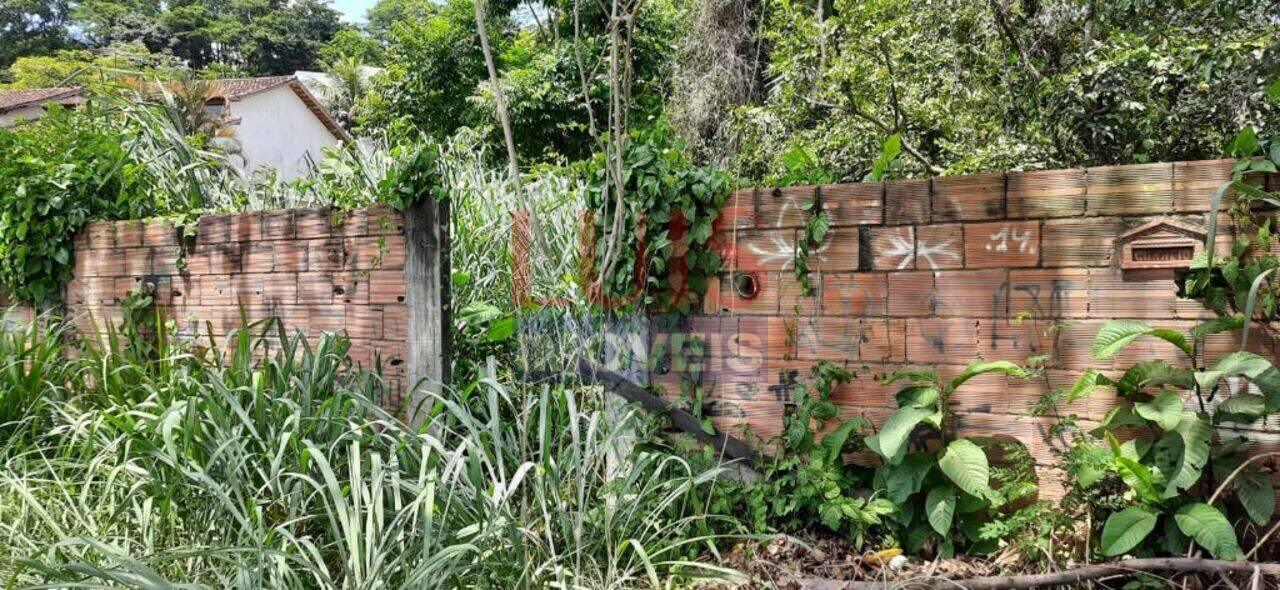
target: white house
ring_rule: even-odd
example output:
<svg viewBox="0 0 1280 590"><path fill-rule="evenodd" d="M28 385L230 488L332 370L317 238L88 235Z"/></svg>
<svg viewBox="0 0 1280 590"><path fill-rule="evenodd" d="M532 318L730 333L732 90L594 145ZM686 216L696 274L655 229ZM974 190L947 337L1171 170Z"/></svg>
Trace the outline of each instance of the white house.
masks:
<svg viewBox="0 0 1280 590"><path fill-rule="evenodd" d="M264 167L275 168L281 179L290 180L307 174L309 160L319 161L323 148L353 139L324 108L319 100L294 76L216 80L205 104L224 118L240 148L240 154L250 171Z"/></svg>
<svg viewBox="0 0 1280 590"><path fill-rule="evenodd" d="M24 120L30 120L38 118L44 114L45 105L54 104L71 107L83 103L83 90L76 87L58 87L52 88L14 90L0 90L0 128L9 128Z"/></svg>
<svg viewBox="0 0 1280 590"><path fill-rule="evenodd" d="M290 180L305 175L309 168L309 161L319 161L323 148L353 141L351 137L323 107L320 100L294 76L268 77L212 80L205 107L220 116L238 146L238 159L243 161L248 172L266 167L274 168L282 180ZM35 119L43 114L45 106L52 103L71 107L84 102L83 90L77 88L51 88L19 91L0 91L0 127L9 127L24 119Z"/></svg>

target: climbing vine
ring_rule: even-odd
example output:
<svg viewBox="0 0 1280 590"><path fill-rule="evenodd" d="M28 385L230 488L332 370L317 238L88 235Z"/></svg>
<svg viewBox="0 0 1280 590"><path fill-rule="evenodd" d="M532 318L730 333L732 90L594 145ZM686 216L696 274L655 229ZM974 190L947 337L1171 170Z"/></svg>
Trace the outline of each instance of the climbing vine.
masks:
<svg viewBox="0 0 1280 590"><path fill-rule="evenodd" d="M810 255L824 244L829 229L830 221L829 215L822 209L821 193L815 190L815 195L803 203L803 208L807 213L806 220L801 237L798 241L794 262L794 275L802 288L804 295L809 296L815 294L811 282L809 261Z"/></svg>
<svg viewBox="0 0 1280 590"><path fill-rule="evenodd" d="M1273 321L1280 318L1280 288L1277 284L1276 269L1280 267L1280 256L1276 255L1275 215L1262 210L1266 207L1280 207L1280 195L1260 188L1256 180L1264 173L1275 173L1280 165L1280 137L1264 144L1258 141L1252 129L1246 128L1236 139L1232 150L1240 158L1234 168L1232 181L1223 185L1215 194L1211 204L1206 253L1197 259L1191 270L1179 283L1179 296L1197 299L1221 316L1239 315L1247 320ZM1220 228L1218 224L1227 196L1233 197L1225 210L1227 217L1234 222L1237 231L1228 252L1220 256L1215 247Z"/></svg>
<svg viewBox="0 0 1280 590"><path fill-rule="evenodd" d="M708 282L721 269L721 259L711 246L713 228L731 187L728 175L712 167L694 166L683 152L683 146L662 130L634 132L625 140L618 159L599 152L581 167L587 183L587 207L594 212L596 289L604 297L655 307L660 310L687 313L706 291ZM609 174L609 166L622 167L621 174Z"/></svg>
<svg viewBox="0 0 1280 590"><path fill-rule="evenodd" d="M0 130L0 205L0 283L15 299L45 307L60 302L62 285L71 277L73 265L73 237L92 219L140 218L153 213L154 199L147 194L152 179L127 150L127 133L87 114L55 110L39 121L18 131Z"/></svg>

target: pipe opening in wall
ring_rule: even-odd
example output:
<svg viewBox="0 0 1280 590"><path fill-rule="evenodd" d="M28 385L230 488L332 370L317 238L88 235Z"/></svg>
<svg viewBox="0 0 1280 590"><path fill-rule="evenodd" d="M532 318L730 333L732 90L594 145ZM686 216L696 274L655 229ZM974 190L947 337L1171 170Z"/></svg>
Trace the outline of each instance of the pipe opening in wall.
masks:
<svg viewBox="0 0 1280 590"><path fill-rule="evenodd" d="M754 274L740 271L735 271L732 276L732 283L734 292L738 298L748 300L753 299L759 294L759 282Z"/></svg>

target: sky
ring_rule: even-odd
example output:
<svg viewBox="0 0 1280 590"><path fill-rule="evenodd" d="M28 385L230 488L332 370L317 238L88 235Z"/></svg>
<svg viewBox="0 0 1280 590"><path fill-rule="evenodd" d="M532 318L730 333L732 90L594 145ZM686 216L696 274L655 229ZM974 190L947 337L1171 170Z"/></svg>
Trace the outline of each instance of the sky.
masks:
<svg viewBox="0 0 1280 590"><path fill-rule="evenodd" d="M368 9L374 5L376 0L332 0L334 8L343 13L345 20L352 22L364 22L364 18Z"/></svg>

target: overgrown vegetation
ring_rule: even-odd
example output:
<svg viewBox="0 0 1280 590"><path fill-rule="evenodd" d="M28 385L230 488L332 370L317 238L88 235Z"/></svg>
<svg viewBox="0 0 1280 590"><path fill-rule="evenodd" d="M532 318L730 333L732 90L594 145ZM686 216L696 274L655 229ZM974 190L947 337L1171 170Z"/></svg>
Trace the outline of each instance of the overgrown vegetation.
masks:
<svg viewBox="0 0 1280 590"><path fill-rule="evenodd" d="M368 587L626 587L728 573L713 564L692 561L719 531L733 530L733 518L706 512L706 502L720 469L697 470L679 458L636 442L648 441L649 421L633 410L604 417L598 389L522 386L489 376L438 397L427 425L408 430L379 403L384 393L379 375L350 365L345 339L327 335L312 343L273 322L244 326L228 338L190 347L160 339L146 356L120 332L108 328L104 340L86 340L75 358L58 354L66 336L60 323L25 326L0 336L4 444L0 446L1 573L12 584L64 587L104 584L157 588L183 583L206 587L333 588Z"/></svg>

